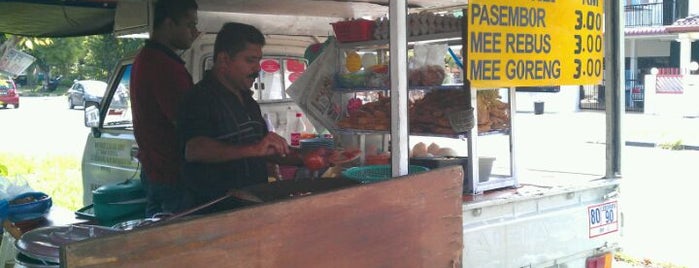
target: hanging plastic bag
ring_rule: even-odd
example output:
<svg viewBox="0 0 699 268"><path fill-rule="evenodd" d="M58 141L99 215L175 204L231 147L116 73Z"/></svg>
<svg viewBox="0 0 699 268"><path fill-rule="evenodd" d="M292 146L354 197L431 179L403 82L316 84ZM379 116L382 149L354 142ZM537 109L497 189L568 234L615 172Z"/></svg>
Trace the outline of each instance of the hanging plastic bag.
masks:
<svg viewBox="0 0 699 268"><path fill-rule="evenodd" d="M33 190L28 184L25 180L12 180L4 176L0 175L0 221L7 219L9 215L10 205L10 201L19 196L25 193L32 192Z"/></svg>
<svg viewBox="0 0 699 268"><path fill-rule="evenodd" d="M446 74L444 69L445 61L445 56L448 50L447 44L419 44L414 46L414 56L412 62L412 66L409 72L409 85L414 86L437 86L442 85Z"/></svg>
<svg viewBox="0 0 699 268"><path fill-rule="evenodd" d="M4 176L0 176L0 199L10 200L21 194L34 191L28 184L25 180L21 179L10 179Z"/></svg>

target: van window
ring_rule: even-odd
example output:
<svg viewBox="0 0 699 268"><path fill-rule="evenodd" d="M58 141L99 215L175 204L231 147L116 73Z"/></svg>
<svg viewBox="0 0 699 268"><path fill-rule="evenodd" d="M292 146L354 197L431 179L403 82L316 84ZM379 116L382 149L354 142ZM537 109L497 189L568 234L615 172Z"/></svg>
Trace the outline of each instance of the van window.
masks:
<svg viewBox="0 0 699 268"><path fill-rule="evenodd" d="M117 89L115 91L108 106L103 125L104 128L131 128L132 126L131 106L130 101L129 90L131 70L131 64L127 64L122 66L119 73Z"/></svg>
<svg viewBox="0 0 699 268"><path fill-rule="evenodd" d="M269 56L263 58L260 62L261 70L258 78L253 85L251 89L254 93L253 94L254 99L261 102L270 101L274 101L290 99L290 97L285 90L298 78L305 72L308 64L306 59L298 57L276 56ZM209 56L203 62L204 73L213 67L213 57Z"/></svg>

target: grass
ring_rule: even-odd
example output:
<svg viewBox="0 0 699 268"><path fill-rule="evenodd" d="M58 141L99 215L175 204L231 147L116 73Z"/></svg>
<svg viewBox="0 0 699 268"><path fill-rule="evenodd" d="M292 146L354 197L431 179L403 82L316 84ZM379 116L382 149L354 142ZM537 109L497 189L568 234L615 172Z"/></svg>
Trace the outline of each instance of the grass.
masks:
<svg viewBox="0 0 699 268"><path fill-rule="evenodd" d="M25 86L18 87L21 96L28 96L51 95L57 95L55 96L65 95L68 89L71 85L72 84L64 85L62 84L57 87L57 89L51 92L45 91L43 90L41 85Z"/></svg>
<svg viewBox="0 0 699 268"><path fill-rule="evenodd" d="M682 140L677 140L673 142L667 142L659 144L659 147L663 149L670 150L680 150L684 149L684 147L682 143Z"/></svg>
<svg viewBox="0 0 699 268"><path fill-rule="evenodd" d="M83 206L82 198L83 194L82 185L80 159L73 157L58 155L32 156L19 154L5 153L0 155L0 177L4 178L2 188L3 192L7 192L7 184L8 182L15 186L27 186L36 191L43 192L51 196L54 205L66 208L75 211Z"/></svg>
<svg viewBox="0 0 699 268"><path fill-rule="evenodd" d="M618 261L624 262L629 264L633 267L644 268L689 268L685 266L672 264L673 263L655 262L646 258L641 258L641 259L625 254L622 252L618 252L614 255L614 259Z"/></svg>

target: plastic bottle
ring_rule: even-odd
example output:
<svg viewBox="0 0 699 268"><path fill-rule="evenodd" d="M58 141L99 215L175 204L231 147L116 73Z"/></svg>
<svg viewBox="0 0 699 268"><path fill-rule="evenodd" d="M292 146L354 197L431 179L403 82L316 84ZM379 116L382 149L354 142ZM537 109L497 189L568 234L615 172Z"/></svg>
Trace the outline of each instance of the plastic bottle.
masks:
<svg viewBox="0 0 699 268"><path fill-rule="evenodd" d="M290 140L290 145L295 147L299 147L300 145L300 141L302 134L302 133L306 132L306 127L303 121L302 114L303 113L296 113L296 115L293 124L291 125Z"/></svg>
<svg viewBox="0 0 699 268"><path fill-rule="evenodd" d="M275 132L275 127L271 120L270 119L267 113L266 112L263 116L265 122L267 126L267 128L269 132Z"/></svg>

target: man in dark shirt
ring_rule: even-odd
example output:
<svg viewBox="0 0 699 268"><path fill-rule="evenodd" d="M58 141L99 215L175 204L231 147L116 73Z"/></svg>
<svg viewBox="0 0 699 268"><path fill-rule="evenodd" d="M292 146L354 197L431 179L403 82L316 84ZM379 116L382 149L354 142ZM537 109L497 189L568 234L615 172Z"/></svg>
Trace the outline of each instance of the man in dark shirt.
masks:
<svg viewBox="0 0 699 268"><path fill-rule="evenodd" d="M184 184L192 194L195 205L201 205L223 196L230 190L267 182L268 176L266 165L269 159L288 155L290 151L287 141L282 137L268 130L261 113L259 104L254 100L250 88L260 72L260 62L265 39L262 33L251 25L236 23L226 23L217 35L214 47L214 65L211 71L185 96L186 102L182 104L178 118L178 131L183 145L185 160L183 172ZM234 208L241 205L228 198L205 212L211 212Z"/></svg>
<svg viewBox="0 0 699 268"><path fill-rule="evenodd" d="M141 181L146 188L148 200L146 218L158 213L176 213L187 207L181 186L178 182L180 178L182 155L179 149L175 127L175 121L179 103L184 93L193 87L192 77L186 69L183 61L174 51L189 49L199 34L197 27L197 3L193 0L160 0L155 3L153 29L150 38L135 58L132 69L130 90L135 138L139 147L138 158L142 166Z"/></svg>

